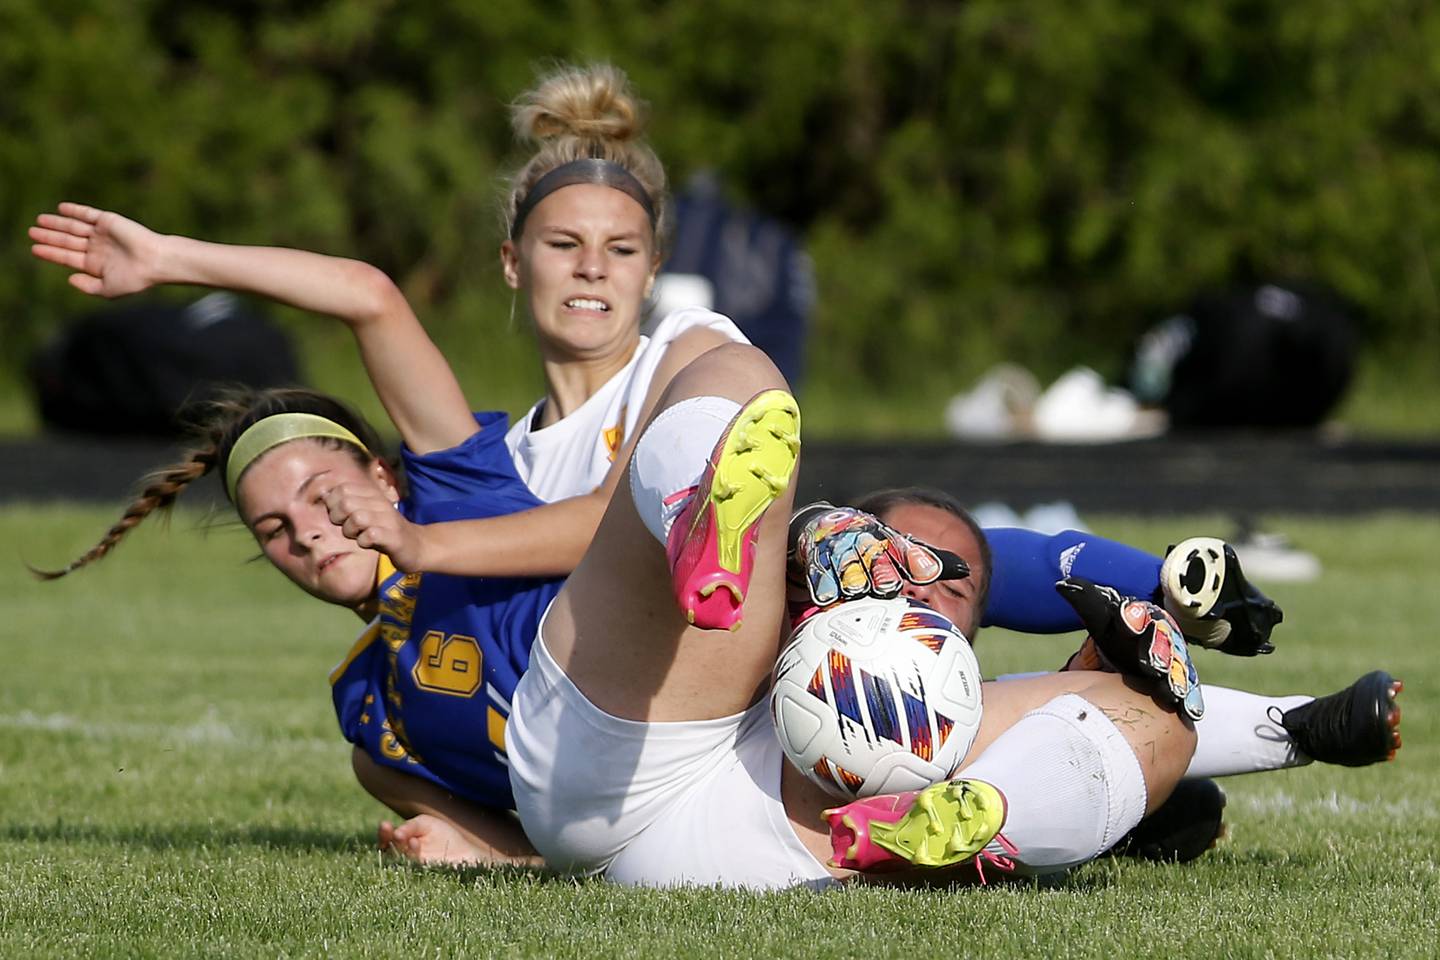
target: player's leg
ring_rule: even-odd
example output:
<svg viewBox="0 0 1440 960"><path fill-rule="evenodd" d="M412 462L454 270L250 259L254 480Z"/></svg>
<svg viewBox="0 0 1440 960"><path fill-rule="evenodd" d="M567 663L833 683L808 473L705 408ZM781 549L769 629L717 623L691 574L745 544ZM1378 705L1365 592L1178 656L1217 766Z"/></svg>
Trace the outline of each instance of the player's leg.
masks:
<svg viewBox="0 0 1440 960"><path fill-rule="evenodd" d="M735 739L764 687L778 652L784 601L784 551L791 496L786 486L798 453L798 415L773 364L752 346L728 345L703 354L673 378L641 437L589 550L545 616L514 698L505 733L512 788L526 833L554 869L592 874L603 869L724 762L733 762ZM743 620L734 630L703 630L691 625L677 602L667 550L666 509L694 495L695 509L709 509L718 501L743 503L739 512L716 509L711 519L729 528L723 541L701 539L706 558L753 548L753 560L733 586L744 597ZM674 527L689 535L683 512ZM679 566L686 578L703 565Z"/></svg>
<svg viewBox="0 0 1440 960"><path fill-rule="evenodd" d="M1207 852L1223 835L1226 795L1212 777L1277 770L1317 762L1359 766L1391 760L1400 746L1400 709L1396 699L1402 684L1383 671L1373 671L1345 689L1324 697L1264 695L1208 684L1205 688L1207 707L1204 717L1195 723L1196 749L1183 779L1160 807L1152 810L1112 851L1118 854L1168 862L1188 862Z"/></svg>
<svg viewBox="0 0 1440 960"><path fill-rule="evenodd" d="M982 850L992 863L1030 873L1057 871L1090 859L1112 846L1167 797L1183 773L1194 745L1193 729L1172 710L1158 705L1138 682L1112 674L1072 673L987 685L983 728L955 780L921 791L857 801L828 814L834 853L840 865L867 869L905 864L940 867L963 863Z"/></svg>
<svg viewBox="0 0 1440 960"><path fill-rule="evenodd" d="M983 624L1027 633L1052 634L1081 629L1074 609L1052 589L1055 582L1073 574L1112 587L1126 596L1150 597L1159 585L1162 557L1085 532L1067 530L1048 535L1030 529L1001 527L983 530L991 551L993 565Z"/></svg>
<svg viewBox="0 0 1440 960"><path fill-rule="evenodd" d="M774 665L783 610L785 532L793 493L786 487L794 458L780 476L747 474L770 507L752 523L757 535L742 623L727 633L690 627L676 602L666 550L637 510L636 496L648 501L639 506L653 517L664 513L665 503L697 483L717 445L746 426L730 422L746 403L765 391L785 389L784 381L767 358L751 346L727 345L708 352L682 370L669 385L633 456L630 471L650 452L659 452L648 461L677 464L668 483L638 484L628 476L612 501L589 550L546 615L541 637L549 656L591 703L615 717L645 721L701 720L732 715L749 707ZM796 438L774 437L766 421L754 426L752 442L772 448L779 459Z"/></svg>
<svg viewBox="0 0 1440 960"><path fill-rule="evenodd" d="M1188 862L1208 851L1224 833L1225 792L1211 777L1275 770L1316 762L1361 766L1392 760L1401 743L1398 695L1403 685L1385 671L1373 671L1342 690L1324 697L1263 695L1206 684L1206 715L1196 723L1197 746L1184 778L1161 807L1153 811L1112 850L1117 854L1170 862Z"/></svg>
<svg viewBox="0 0 1440 960"><path fill-rule="evenodd" d="M1207 715L1196 724L1198 744L1186 777L1214 777L1282 769L1317 762L1359 767L1392 759L1400 745L1400 708L1396 698L1404 686L1385 671L1372 671L1341 691L1317 698L1306 695L1272 696L1206 684Z"/></svg>

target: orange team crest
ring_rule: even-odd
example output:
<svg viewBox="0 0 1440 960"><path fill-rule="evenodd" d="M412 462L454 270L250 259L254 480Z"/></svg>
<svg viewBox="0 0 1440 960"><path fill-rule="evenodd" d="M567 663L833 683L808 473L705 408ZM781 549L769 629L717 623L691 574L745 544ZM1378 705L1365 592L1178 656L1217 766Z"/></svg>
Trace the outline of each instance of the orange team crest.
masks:
<svg viewBox="0 0 1440 960"><path fill-rule="evenodd" d="M622 407L616 424L604 430L602 435L607 451L607 458L610 462L614 462L624 442L624 423L628 407Z"/></svg>

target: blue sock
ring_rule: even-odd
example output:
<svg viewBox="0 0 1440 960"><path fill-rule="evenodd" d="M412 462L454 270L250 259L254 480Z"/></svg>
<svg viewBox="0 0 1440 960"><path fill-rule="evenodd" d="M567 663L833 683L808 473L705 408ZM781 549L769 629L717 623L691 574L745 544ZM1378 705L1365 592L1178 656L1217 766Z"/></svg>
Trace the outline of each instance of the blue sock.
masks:
<svg viewBox="0 0 1440 960"><path fill-rule="evenodd" d="M1021 528L992 528L984 530L993 555L992 579L983 624L1032 633L1060 633L1084 629L1075 611L1055 592L1054 583L1068 575L1077 575L1111 587L1128 596L1151 598L1158 589L1161 558L1092 534L1068 530L1052 536Z"/></svg>

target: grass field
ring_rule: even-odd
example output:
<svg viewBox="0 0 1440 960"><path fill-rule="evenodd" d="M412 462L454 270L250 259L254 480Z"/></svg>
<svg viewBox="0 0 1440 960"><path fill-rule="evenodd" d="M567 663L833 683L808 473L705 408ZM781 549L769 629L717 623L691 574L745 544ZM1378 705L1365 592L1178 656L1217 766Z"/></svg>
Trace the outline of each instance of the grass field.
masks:
<svg viewBox="0 0 1440 960"><path fill-rule="evenodd" d="M370 841L381 810L354 785L329 704L326 672L348 647L359 621L306 599L251 556L250 541L234 528L197 533L195 516L179 515L169 531L143 530L100 566L57 584L32 583L19 563L58 564L87 546L112 517L108 509L11 507L0 511L0 543L14 583L4 603L6 666L0 710L0 956L471 956L1192 957L1433 956L1440 938L1440 825L1435 624L1440 623L1440 591L1432 586L1440 518L1405 516L1343 521L1293 520L1279 525L1322 558L1327 574L1317 583L1272 588L1288 613L1276 655L1256 661L1201 655L1202 678L1272 692L1329 692L1376 665L1404 677L1404 747L1396 764L1376 769L1308 768L1229 781L1229 840L1196 863L1181 867L1105 860L1055 883L972 890L852 890L755 895L706 891L637 891L508 871L426 871L379 859ZM988 673L1057 665L1068 641L983 634L978 650ZM1158 547L1204 523L1093 522L1100 531Z"/></svg>

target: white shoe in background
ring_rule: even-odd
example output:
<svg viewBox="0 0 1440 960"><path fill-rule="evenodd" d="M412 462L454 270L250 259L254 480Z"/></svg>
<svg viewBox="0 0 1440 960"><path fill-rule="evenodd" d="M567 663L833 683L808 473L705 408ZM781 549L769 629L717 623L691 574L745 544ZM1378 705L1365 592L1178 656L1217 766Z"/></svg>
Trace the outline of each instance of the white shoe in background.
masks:
<svg viewBox="0 0 1440 960"><path fill-rule="evenodd" d="M969 512L977 524L983 528L1024 527L1024 521L1016 511L1006 504L996 501L987 501L970 508Z"/></svg>
<svg viewBox="0 0 1440 960"><path fill-rule="evenodd" d="M1142 408L1128 392L1107 386L1099 374L1087 367L1076 367L1063 375L1041 394L1034 407L1033 426L1036 437L1044 441L1063 443L1094 443L1159 436L1167 428L1164 413Z"/></svg>
<svg viewBox="0 0 1440 960"><path fill-rule="evenodd" d="M1024 528L1048 535L1052 535L1068 530L1089 531L1073 505L1067 501L1036 504L1022 514L1006 504L998 501L987 501L974 506L969 512L978 525L984 528Z"/></svg>
<svg viewBox="0 0 1440 960"><path fill-rule="evenodd" d="M1023 439L1030 434L1032 409L1040 391L1038 382L1029 371L1015 364L999 364L987 372L969 392L958 394L948 403L945 413L946 423L951 435L965 439L995 441Z"/></svg>
<svg viewBox="0 0 1440 960"><path fill-rule="evenodd" d="M1315 555L1294 546L1284 534L1249 531L1229 543L1250 579L1268 582L1306 582L1318 579L1323 571L1321 563Z"/></svg>
<svg viewBox="0 0 1440 960"><path fill-rule="evenodd" d="M1035 504L1024 514L1020 525L1035 531L1052 536L1067 530L1088 532L1088 528L1080 517L1074 505L1068 501Z"/></svg>

